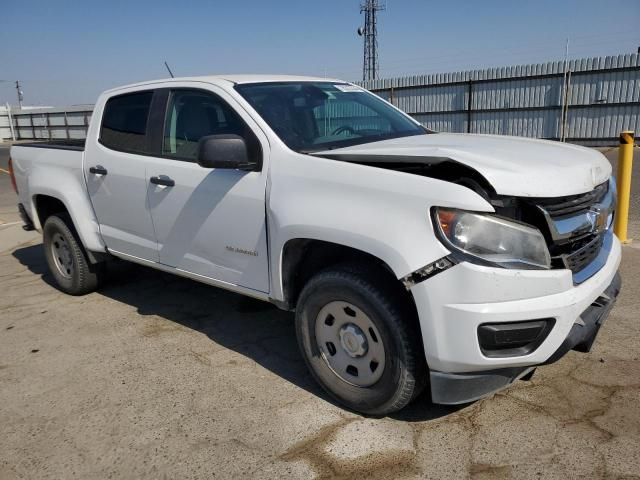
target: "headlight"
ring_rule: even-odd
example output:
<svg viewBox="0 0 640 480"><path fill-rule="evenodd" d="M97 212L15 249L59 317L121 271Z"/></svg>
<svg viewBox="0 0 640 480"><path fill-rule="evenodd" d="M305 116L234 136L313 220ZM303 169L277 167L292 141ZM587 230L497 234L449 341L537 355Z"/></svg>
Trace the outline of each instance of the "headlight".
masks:
<svg viewBox="0 0 640 480"><path fill-rule="evenodd" d="M519 223L501 218L493 214L480 213L441 208L435 208L434 213L435 228L439 231L446 246L451 247L466 254L506 268L550 268L550 257L544 237L539 230Z"/></svg>

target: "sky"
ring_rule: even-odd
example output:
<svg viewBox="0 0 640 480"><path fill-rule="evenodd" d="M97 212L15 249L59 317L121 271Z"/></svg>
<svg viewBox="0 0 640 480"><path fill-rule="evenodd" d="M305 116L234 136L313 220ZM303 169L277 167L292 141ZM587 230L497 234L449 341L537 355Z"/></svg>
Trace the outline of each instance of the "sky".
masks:
<svg viewBox="0 0 640 480"><path fill-rule="evenodd" d="M20 79L26 105L62 106L93 103L100 91L120 85L169 76L163 64L166 59L176 76L234 73L270 73L330 76L352 81L361 80L363 41L355 32L363 22L358 0L278 0L264 1L172 0L81 0L0 0L0 81L0 103L17 104L15 82ZM563 59L568 37L570 58L578 58L636 52L640 46L640 0L388 0L378 22L380 78L465 70Z"/></svg>

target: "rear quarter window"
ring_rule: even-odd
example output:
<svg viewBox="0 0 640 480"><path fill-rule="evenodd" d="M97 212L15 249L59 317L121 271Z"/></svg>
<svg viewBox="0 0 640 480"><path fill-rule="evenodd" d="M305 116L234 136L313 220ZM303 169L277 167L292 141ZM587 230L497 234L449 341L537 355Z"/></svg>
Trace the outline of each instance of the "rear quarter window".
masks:
<svg viewBox="0 0 640 480"><path fill-rule="evenodd" d="M149 112L153 94L152 90L122 95L110 98L105 105L100 133L100 141L104 146L116 150L134 153L148 153L147 130Z"/></svg>

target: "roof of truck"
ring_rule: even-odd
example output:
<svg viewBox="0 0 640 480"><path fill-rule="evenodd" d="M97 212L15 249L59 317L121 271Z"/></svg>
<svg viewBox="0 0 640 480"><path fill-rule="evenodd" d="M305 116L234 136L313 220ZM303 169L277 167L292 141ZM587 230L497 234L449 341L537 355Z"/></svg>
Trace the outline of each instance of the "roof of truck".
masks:
<svg viewBox="0 0 640 480"><path fill-rule="evenodd" d="M345 82L341 80L329 78L306 76L286 75L249 74L237 74L235 75L222 75L211 77L199 77L202 78L221 78L237 84L250 83L281 82L320 81L330 81Z"/></svg>
<svg viewBox="0 0 640 480"><path fill-rule="evenodd" d="M217 83L221 81L226 81L235 84L278 82L299 82L316 81L346 83L344 80L329 78L306 76L284 75L262 74L232 74L230 75L216 75L198 76L158 79L120 86L106 91L110 92L133 87L143 86L155 83L166 82L198 82Z"/></svg>

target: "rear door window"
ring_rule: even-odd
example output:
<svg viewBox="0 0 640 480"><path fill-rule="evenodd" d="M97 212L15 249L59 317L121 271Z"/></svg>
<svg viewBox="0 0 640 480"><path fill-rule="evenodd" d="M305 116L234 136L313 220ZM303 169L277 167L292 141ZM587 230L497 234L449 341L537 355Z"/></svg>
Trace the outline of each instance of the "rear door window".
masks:
<svg viewBox="0 0 640 480"><path fill-rule="evenodd" d="M153 91L145 91L111 97L106 103L103 116L100 134L100 142L107 147L119 151L134 153L148 153L148 119L151 102L153 95Z"/></svg>

